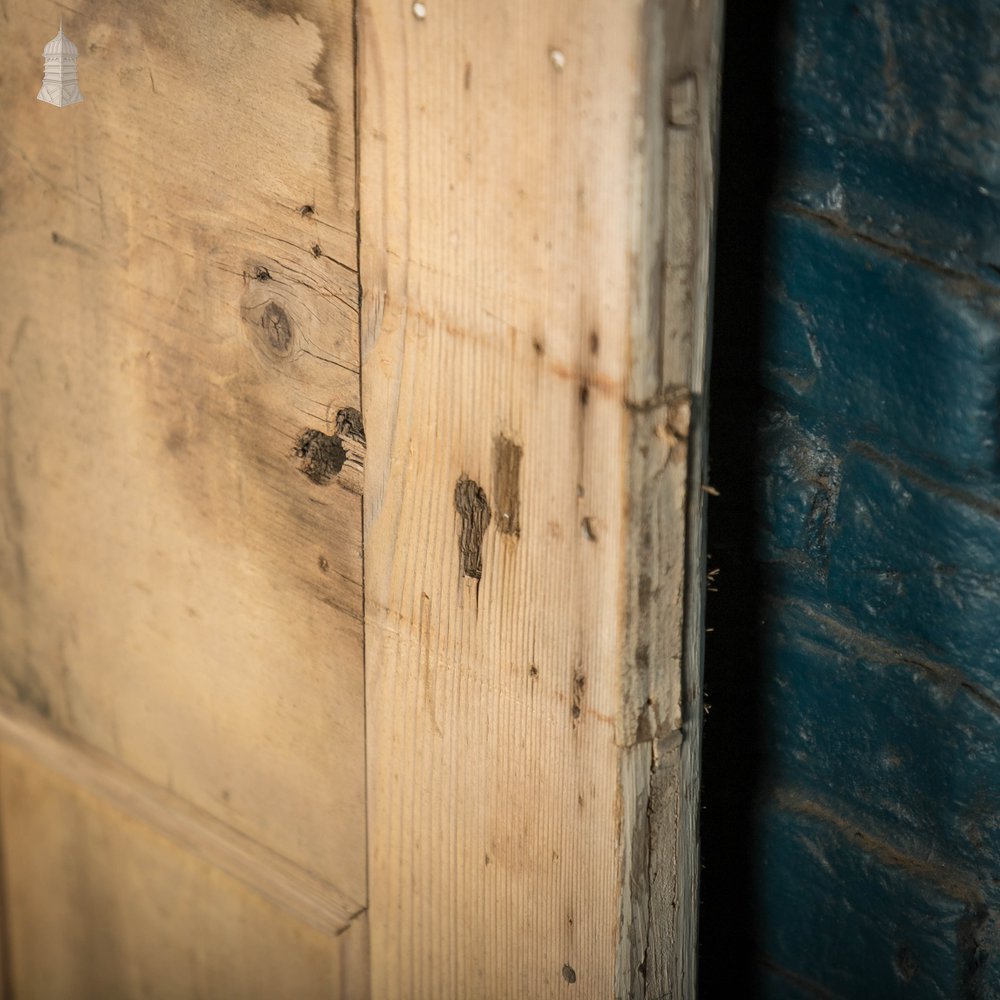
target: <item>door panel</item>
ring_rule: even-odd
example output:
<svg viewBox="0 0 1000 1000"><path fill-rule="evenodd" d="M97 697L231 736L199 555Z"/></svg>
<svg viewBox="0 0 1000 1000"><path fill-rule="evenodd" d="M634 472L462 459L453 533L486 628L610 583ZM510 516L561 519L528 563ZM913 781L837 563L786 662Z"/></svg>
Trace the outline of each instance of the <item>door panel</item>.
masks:
<svg viewBox="0 0 1000 1000"><path fill-rule="evenodd" d="M11 996L454 998L692 996L697 908L704 392L720 3L716 0L300 0L2 1L0 97L0 821L5 921L0 962ZM60 16L78 51L83 102L61 110L36 101L44 46Z"/></svg>
<svg viewBox="0 0 1000 1000"><path fill-rule="evenodd" d="M344 0L288 5L256 2L143 4L95 0L64 7L11 0L3 8L0 246L0 428L4 466L0 508L0 694L28 708L49 727L80 739L204 818L260 845L260 853L359 910L366 893L360 415L352 4ZM277 916L161 838L118 832L105 810L20 763L9 775L5 808L13 981L34 981L33 927L108 908L125 927L153 936L161 922L185 921L197 959L189 981L214 996L230 955L252 950L252 941L304 936L293 917ZM82 103L62 110L37 101L42 47L57 31L60 16L79 53ZM72 968L95 948L114 976L142 957L101 942L58 934L47 961ZM86 881L60 902L34 898L28 879L51 867ZM130 874L113 876L116 854L152 865L151 882L133 893ZM193 898L202 877L219 896L219 912ZM225 924L251 908L245 939L230 938ZM44 816L80 835L37 836ZM159 911L155 892L177 881L176 891ZM318 938L303 946L314 966L323 950ZM164 995L183 995L180 971Z"/></svg>
<svg viewBox="0 0 1000 1000"><path fill-rule="evenodd" d="M24 1000L58 997L90 998L139 997L149 1000L233 997L294 1000L362 996L367 975L366 921L364 913L335 939L301 921L237 879L186 850L127 811L41 765L19 749L5 746L0 764L0 789L5 809L4 840L7 903L17 919L11 923L8 941L12 994Z"/></svg>
<svg viewBox="0 0 1000 1000"><path fill-rule="evenodd" d="M6 5L18 41L4 85L3 219L4 377L2 395L6 470L2 649L4 690L142 773L362 900L364 888L360 505L354 444L336 437L337 412L359 406L351 76L321 84L334 53L351 62L350 3L316 4L319 21L260 15L256 5L93 3L65 19L79 49L84 103L65 111L19 99L38 77L40 47L59 22L26 2ZM330 169L333 143L346 181Z"/></svg>

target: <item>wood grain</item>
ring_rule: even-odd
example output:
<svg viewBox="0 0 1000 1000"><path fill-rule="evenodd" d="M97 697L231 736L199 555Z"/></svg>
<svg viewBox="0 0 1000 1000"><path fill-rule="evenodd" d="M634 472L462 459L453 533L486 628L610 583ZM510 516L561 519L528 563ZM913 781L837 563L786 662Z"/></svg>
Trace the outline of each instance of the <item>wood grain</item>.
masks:
<svg viewBox="0 0 1000 1000"><path fill-rule="evenodd" d="M0 689L2 693L337 889L354 907L365 902L365 841L360 433L346 433L360 406L352 7L350 0L178 0L169 4L82 0L72 6L9 0L3 5L4 69L0 83L0 296L0 432L4 465L0 546ZM60 110L36 101L43 45L56 31L60 18L78 49L83 103Z"/></svg>
<svg viewBox="0 0 1000 1000"><path fill-rule="evenodd" d="M197 858L246 885L300 921L330 935L339 935L355 920L361 911L357 904L326 883L173 794L145 780L104 753L95 750L75 738L57 734L26 711L5 701L0 701L0 739L92 797L96 797L133 817Z"/></svg>
<svg viewBox="0 0 1000 1000"><path fill-rule="evenodd" d="M365 500L365 596L369 798L369 885L374 997L693 997L697 880L697 753L700 709L701 475L720 4L707 0L553 2L440 0L412 6L361 0L359 24L359 97L363 410L369 436Z"/></svg>
<svg viewBox="0 0 1000 1000"><path fill-rule="evenodd" d="M189 853L137 819L131 810L123 811L42 766L19 748L0 746L0 792L3 804L4 867L8 904L18 917L9 926L12 996L42 1000L191 1000L236 997L261 1000L321 998L351 1000L366 995L368 957L364 914L334 938L297 921L240 882Z"/></svg>
<svg viewBox="0 0 1000 1000"><path fill-rule="evenodd" d="M364 1L336 0L181 0L169 5L82 0L72 9L5 0L0 106L0 455L0 696L0 766L6 941L3 970L18 996L368 996L379 998L694 997L705 388L720 0ZM35 102L42 50L61 13L79 50L83 104L60 110Z"/></svg>

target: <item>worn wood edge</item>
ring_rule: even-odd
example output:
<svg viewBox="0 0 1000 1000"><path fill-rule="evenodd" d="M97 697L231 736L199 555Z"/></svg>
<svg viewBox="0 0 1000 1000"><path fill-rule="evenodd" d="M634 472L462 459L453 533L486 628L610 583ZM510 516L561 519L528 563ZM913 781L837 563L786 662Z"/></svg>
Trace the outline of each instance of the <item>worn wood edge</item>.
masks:
<svg viewBox="0 0 1000 1000"><path fill-rule="evenodd" d="M622 700L618 737L623 749L621 764L622 893L616 971L617 998L695 998L697 989L697 938L700 858L699 842L705 577L705 474L707 463L707 368L710 355L710 313L714 263L714 237L723 0L648 0L644 14L646 52L638 112L640 123L635 172L635 259L649 264L637 268L633 299L629 408L631 412L629 487L631 502L627 532Z"/></svg>
<svg viewBox="0 0 1000 1000"><path fill-rule="evenodd" d="M326 934L336 937L345 931L366 908L326 882L266 848L170 792L150 782L108 756L73 737L56 732L9 699L0 699L0 740L27 753L41 765L69 780L84 792L98 796L132 818L142 822L199 858L255 891L289 915Z"/></svg>
<svg viewBox="0 0 1000 1000"><path fill-rule="evenodd" d="M697 802L700 738L701 612L704 567L702 517L704 383L714 176L714 142L721 4L718 0L651 0L644 7L648 62L636 87L640 126L633 171L633 259L636 263L631 323L632 351L624 421L630 457L626 484L631 500L626 523L627 557L623 566L623 643L620 649L621 694L615 735L619 748L619 858L621 862L615 984L615 997L693 996L697 895ZM389 366L399 363L405 321L391 323L392 337L381 335L383 319L405 300L406 275L397 263L371 255L363 271L362 370L369 364L384 373L362 393L373 402L369 415L385 432L368 434L382 458L391 451L397 390ZM670 75L679 64L668 59L670 33L684 35L683 12L697 16L703 48L692 88L690 72ZM644 518L658 533L652 543L658 577L669 583L650 592L642 619L637 614L643 585L636 571L650 551L643 535ZM670 208L681 218L692 195L702 208L684 236L668 246ZM380 516L386 481L370 475L366 482L366 524ZM367 249L385 245L386 220L373 212L362 235ZM388 156L380 143L369 143L367 170L384 175ZM652 630L647 669L638 669L637 644ZM378 109L386 98L376 86L365 100ZM675 138L668 134L668 109L676 98ZM382 607L366 586L366 611ZM695 188L671 183L677 175ZM670 163L667 153L679 146L681 150ZM388 465L370 461L368 472ZM677 94L665 84L677 79Z"/></svg>
<svg viewBox="0 0 1000 1000"><path fill-rule="evenodd" d="M680 985L679 995L693 998L698 995L697 963L700 904L700 835L704 693L705 604L707 595L707 540L708 430L709 408L708 381L711 359L712 306L715 277L715 246L723 33L725 0L718 0L710 30L710 85L703 97L704 127L699 136L699 156L706 168L700 173L705 209L699 220L697 281L704 291L695 301L695 328L702 334L697 338L693 385L695 400L689 444L685 610L684 649L682 663L682 686L684 730L679 752L679 783L677 904L676 916L679 932L673 977ZM654 982L654 993L662 984Z"/></svg>
<svg viewBox="0 0 1000 1000"><path fill-rule="evenodd" d="M705 458L690 449L694 420L703 418L714 217L718 85L722 15L722 0L647 0L644 10L645 68L638 96L633 173L633 276L627 409L629 425L629 498L624 589L624 656L618 741L624 746L664 736L681 727L683 714L682 669L689 482L699 492Z"/></svg>

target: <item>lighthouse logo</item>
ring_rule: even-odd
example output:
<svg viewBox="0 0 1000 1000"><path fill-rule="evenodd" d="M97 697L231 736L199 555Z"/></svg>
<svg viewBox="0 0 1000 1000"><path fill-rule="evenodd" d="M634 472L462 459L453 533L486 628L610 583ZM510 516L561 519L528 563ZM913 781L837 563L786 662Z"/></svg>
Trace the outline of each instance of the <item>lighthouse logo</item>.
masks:
<svg viewBox="0 0 1000 1000"><path fill-rule="evenodd" d="M36 99L60 107L80 102L82 98L77 77L77 48L65 35L60 21L59 33L44 46L44 79Z"/></svg>

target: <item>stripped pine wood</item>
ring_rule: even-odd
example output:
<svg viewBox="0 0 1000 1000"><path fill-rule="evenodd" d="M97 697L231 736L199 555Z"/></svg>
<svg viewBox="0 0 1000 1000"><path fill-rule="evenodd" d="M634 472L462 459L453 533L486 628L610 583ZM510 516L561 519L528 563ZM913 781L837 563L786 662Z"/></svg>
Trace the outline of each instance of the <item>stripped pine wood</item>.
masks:
<svg viewBox="0 0 1000 1000"><path fill-rule="evenodd" d="M186 1000L237 997L249 1000L307 1000L313 998L352 1000L367 995L368 955L364 914L334 938L298 921L226 873L191 854L177 850L153 828L36 762L35 758L5 744L0 755L0 792L5 806L4 871L8 906L18 915L7 930L11 969L11 995L26 1000L140 998L147 1000Z"/></svg>
<svg viewBox="0 0 1000 1000"><path fill-rule="evenodd" d="M346 1000L694 996L706 334L713 207L720 0L177 0L169 4L4 0L0 119L0 756L0 993L20 997L342 997ZM37 101L43 46L60 17L78 50L82 102L61 110Z"/></svg>
<svg viewBox="0 0 1000 1000"><path fill-rule="evenodd" d="M352 0L179 0L166 4L87 0L66 5L5 0L0 16L4 70L0 82L0 458L0 845L4 995L64 1000L129 997L364 997L368 995L366 884L361 512L364 431L360 420L353 12ZM61 110L37 101L43 44L55 34L60 19L79 53L82 103Z"/></svg>
<svg viewBox="0 0 1000 1000"><path fill-rule="evenodd" d="M0 131L0 295L0 430L5 463L0 550L0 691L336 889L356 908L365 902L365 847L360 425L352 3L348 0L125 3L120 0L81 0L70 8L31 0L6 0ZM56 32L60 18L78 49L83 103L59 110L37 101L42 45Z"/></svg>
<svg viewBox="0 0 1000 1000"><path fill-rule="evenodd" d="M362 909L336 889L171 793L147 781L112 758L42 724L29 712L9 703L0 703L0 742L30 756L54 774L70 782L93 797L101 799L163 835L190 854L248 886L302 922L333 936L341 934L358 916Z"/></svg>
<svg viewBox="0 0 1000 1000"><path fill-rule="evenodd" d="M583 0L579 2L436 0L414 5L361 0L359 24L359 170L362 288L362 393L369 448L364 501L370 923L375 997L653 997L694 995L701 630L704 379L721 4L710 0Z"/></svg>

